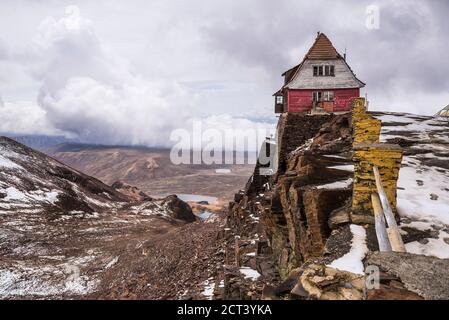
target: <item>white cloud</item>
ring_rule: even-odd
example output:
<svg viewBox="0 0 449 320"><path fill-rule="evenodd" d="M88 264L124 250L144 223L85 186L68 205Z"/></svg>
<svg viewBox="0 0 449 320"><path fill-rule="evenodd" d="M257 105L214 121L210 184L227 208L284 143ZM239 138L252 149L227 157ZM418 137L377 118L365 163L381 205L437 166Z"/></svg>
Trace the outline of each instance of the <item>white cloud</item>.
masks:
<svg viewBox="0 0 449 320"><path fill-rule="evenodd" d="M158 84L154 84L137 78L131 78L118 86L109 85L87 77L69 78L65 87L55 92L46 92L40 96L40 103L47 112L47 117L54 126L77 135L87 142L157 145L166 145L168 132L179 125L185 116L181 109L177 112L167 96L163 96ZM177 92L176 88L172 88L173 92L182 102L182 92Z"/></svg>
<svg viewBox="0 0 449 320"><path fill-rule="evenodd" d="M199 95L191 94L187 88L173 81L150 80L130 72L127 61L117 55L103 44L96 34L92 22L82 17L77 7L71 6L66 9L66 16L60 19L48 17L43 20L38 29L38 33L30 47L28 55L33 57L28 65L35 80L40 83L38 104L8 104L1 109L5 120L0 130L7 131L37 133L62 133L78 137L83 141L96 143L153 145L166 146L170 144L169 135L172 130L182 127L189 128L185 125L192 122L192 111L198 103ZM239 125L252 126L254 122L247 120L238 120ZM229 116L226 119L229 126L233 122ZM209 118L204 123L209 124Z"/></svg>
<svg viewBox="0 0 449 320"><path fill-rule="evenodd" d="M3 102L0 98L0 132L6 133L9 132L24 134L57 134L59 130L55 130L50 122L46 119L46 111L41 108L35 103L24 101L20 101L12 103L8 102Z"/></svg>
<svg viewBox="0 0 449 320"><path fill-rule="evenodd" d="M282 84L281 73L301 60L319 30L327 33L340 52L347 48L349 63L360 78L367 83L366 89L373 109L431 114L448 103L447 86L449 82L447 64L434 62L441 60L441 52L447 51L444 40L449 26L444 14L447 10L446 2L399 1L400 6L384 0L375 1L380 5L380 29L372 31L365 29L365 9L372 1L352 1L348 3L320 0L313 4L295 1L259 1L243 0L237 4L229 1L157 1L131 0L126 2L109 0L90 1L74 0L82 12L72 6L64 13L68 1L41 1L37 2L4 0L0 4L0 28L7 30L0 41L0 92L5 102L2 108L0 130L18 128L31 132L51 132L78 135L84 140L110 143L167 144L170 131L174 128L188 128L193 118L204 118L205 125L253 127L264 126L266 119L275 122L272 93Z"/></svg>

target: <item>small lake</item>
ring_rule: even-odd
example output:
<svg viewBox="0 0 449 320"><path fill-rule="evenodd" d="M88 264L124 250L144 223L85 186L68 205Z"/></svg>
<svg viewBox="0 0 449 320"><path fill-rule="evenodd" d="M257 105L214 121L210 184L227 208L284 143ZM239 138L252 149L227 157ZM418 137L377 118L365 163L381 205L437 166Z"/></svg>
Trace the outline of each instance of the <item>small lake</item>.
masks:
<svg viewBox="0 0 449 320"><path fill-rule="evenodd" d="M222 169L215 169L215 172L219 174L227 174L231 173L231 169L224 168Z"/></svg>

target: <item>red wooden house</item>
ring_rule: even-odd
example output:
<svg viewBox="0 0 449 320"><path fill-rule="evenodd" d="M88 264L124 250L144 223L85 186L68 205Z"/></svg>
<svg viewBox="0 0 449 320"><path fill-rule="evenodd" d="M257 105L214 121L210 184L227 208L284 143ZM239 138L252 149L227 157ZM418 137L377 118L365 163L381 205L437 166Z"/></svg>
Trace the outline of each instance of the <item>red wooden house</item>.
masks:
<svg viewBox="0 0 449 320"><path fill-rule="evenodd" d="M339 54L325 34L319 32L313 45L305 56L301 63L283 73L284 79L284 84L282 88L274 94L275 98L275 113L292 112L309 112L320 110L330 112L342 112L349 111L351 100L355 97L359 97L361 88L366 85L357 78L347 63L345 58Z"/></svg>

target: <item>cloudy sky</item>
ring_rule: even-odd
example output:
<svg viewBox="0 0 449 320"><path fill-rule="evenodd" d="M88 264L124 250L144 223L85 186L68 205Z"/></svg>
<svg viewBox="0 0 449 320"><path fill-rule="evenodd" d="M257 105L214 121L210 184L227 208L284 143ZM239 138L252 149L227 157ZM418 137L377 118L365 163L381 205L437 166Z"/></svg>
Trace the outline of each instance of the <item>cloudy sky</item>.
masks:
<svg viewBox="0 0 449 320"><path fill-rule="evenodd" d="M371 109L412 112L431 115L449 103L449 66L447 62L449 23L449 3L443 0L353 1L281 1L245 0L234 1L164 0L108 0L86 1L42 0L1 0L0 5L0 127L0 132L61 134L91 142L157 145L167 145L170 132L177 128L188 128L193 119L201 119L206 127L221 128L269 128L275 121L272 95L281 85L281 73L299 62L313 42L317 31L325 32L342 54L346 47L349 63L359 78L368 84L363 93L368 95ZM367 11L373 5L379 8L379 28L368 28L366 23L371 17Z"/></svg>

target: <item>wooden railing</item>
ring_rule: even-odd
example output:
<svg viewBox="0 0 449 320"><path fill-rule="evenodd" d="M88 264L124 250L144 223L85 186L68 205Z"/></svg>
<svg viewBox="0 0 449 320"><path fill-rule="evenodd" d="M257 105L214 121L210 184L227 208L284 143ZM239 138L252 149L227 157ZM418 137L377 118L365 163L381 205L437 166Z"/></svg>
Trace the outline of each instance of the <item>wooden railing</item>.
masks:
<svg viewBox="0 0 449 320"><path fill-rule="evenodd" d="M390 251L401 252L406 252L406 249L399 231L394 214L384 190L379 170L376 166L373 166L374 175L378 192L371 195L375 218L375 228L379 246L379 250L386 252ZM387 229L386 223L388 227Z"/></svg>

